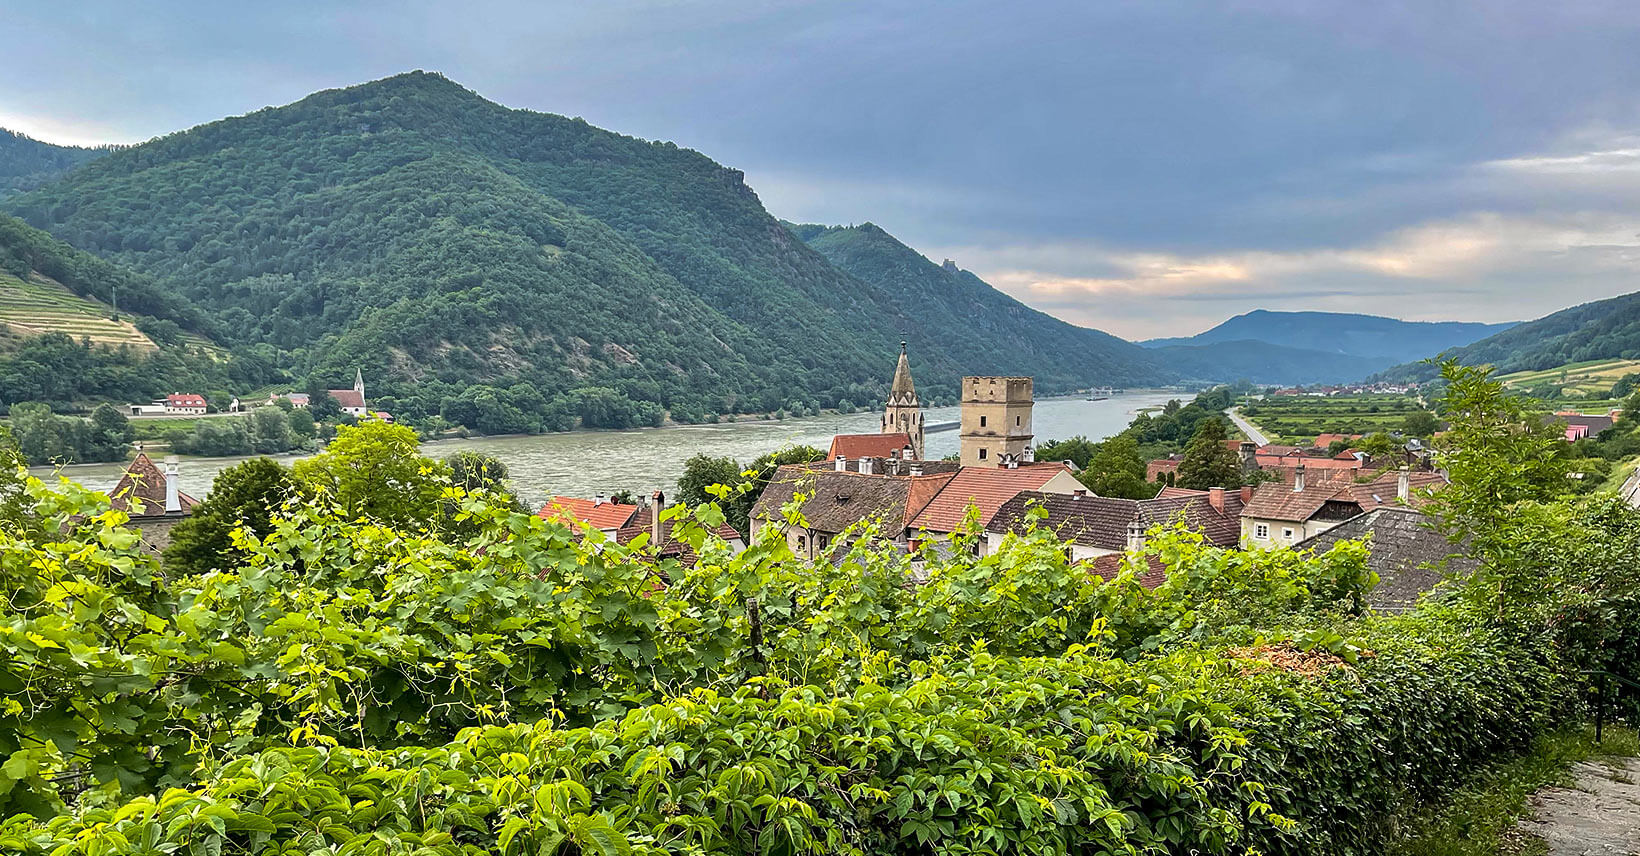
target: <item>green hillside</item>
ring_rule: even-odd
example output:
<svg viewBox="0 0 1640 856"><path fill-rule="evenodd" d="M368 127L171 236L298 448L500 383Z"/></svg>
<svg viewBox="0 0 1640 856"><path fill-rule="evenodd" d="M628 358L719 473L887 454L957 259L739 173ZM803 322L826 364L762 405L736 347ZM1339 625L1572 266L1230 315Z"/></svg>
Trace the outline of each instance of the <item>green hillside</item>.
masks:
<svg viewBox="0 0 1640 856"><path fill-rule="evenodd" d="M1577 306L1519 325L1466 346L1447 351L1446 355L1469 364L1493 364L1500 373L1557 370L1563 366L1595 361L1640 359L1640 292ZM1433 367L1421 363L1396 366L1383 374L1389 378L1427 379L1437 374Z"/></svg>
<svg viewBox="0 0 1640 856"><path fill-rule="evenodd" d="M944 351L972 374L1034 374L1039 386L1062 389L1094 385L1125 386L1153 381L1161 373L1143 348L1099 331L1077 327L1030 308L995 289L970 272L932 262L872 223L851 227L788 224L793 231L839 269L881 290L880 301L895 327L903 331L915 354ZM1009 342L1011 347L997 349L997 340ZM967 331L951 338L951 331Z"/></svg>
<svg viewBox="0 0 1640 856"><path fill-rule="evenodd" d="M43 142L6 129L0 129L0 198L37 187L82 164L107 154L111 149L106 147L92 148L61 146Z"/></svg>
<svg viewBox="0 0 1640 856"><path fill-rule="evenodd" d="M4 205L75 245L175 282L183 295L212 316L219 339L265 343L290 354L295 370L339 383L361 367L394 413L415 420L443 411L517 431L559 425L565 417L652 401L683 418L817 404L883 390L905 329L886 290L840 272L766 213L740 173L676 145L621 136L570 118L500 107L435 74L417 72L309 97L294 104L215 122L109 155ZM919 380L953 385L962 372L991 371L1027 345L1034 327L1003 320L978 360L965 328L920 329ZM1142 363L1089 372L1083 383L1157 379L1153 368ZM1045 356L1018 369L1047 376L1062 360Z"/></svg>

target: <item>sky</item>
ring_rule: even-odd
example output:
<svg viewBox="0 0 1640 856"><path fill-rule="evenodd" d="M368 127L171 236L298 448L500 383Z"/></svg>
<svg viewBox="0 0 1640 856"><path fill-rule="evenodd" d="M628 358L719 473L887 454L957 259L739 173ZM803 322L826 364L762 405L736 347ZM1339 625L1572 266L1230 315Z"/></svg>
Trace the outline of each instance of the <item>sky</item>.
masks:
<svg viewBox="0 0 1640 856"><path fill-rule="evenodd" d="M1640 3L1521 0L1141 2L723 2L522 2L47 3L0 0L7 60L0 64L0 126L61 143L131 142L413 68L435 70L501 104L575 116L628 135L674 141L741 170L773 215L800 222L876 223L936 261L949 258L1019 299L1072 322L1133 338L1192 334L1250 309L1350 311L1421 320L1501 321L1534 318L1577 303L1640 290Z"/></svg>

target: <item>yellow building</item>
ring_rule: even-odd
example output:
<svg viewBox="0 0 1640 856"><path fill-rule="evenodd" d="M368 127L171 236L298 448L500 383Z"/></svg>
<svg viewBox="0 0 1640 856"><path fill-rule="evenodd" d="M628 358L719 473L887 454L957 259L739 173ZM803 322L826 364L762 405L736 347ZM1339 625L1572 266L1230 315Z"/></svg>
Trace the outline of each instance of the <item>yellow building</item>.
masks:
<svg viewBox="0 0 1640 856"><path fill-rule="evenodd" d="M1029 377L963 377L961 387L960 462L963 466L990 467L1031 460L1032 438L1033 379Z"/></svg>

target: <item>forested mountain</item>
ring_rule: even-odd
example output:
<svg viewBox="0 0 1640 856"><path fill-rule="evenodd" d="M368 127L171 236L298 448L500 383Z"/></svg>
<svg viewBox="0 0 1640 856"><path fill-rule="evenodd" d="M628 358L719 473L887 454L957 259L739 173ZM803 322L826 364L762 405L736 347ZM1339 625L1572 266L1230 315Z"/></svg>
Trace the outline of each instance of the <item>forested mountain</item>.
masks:
<svg viewBox="0 0 1640 856"><path fill-rule="evenodd" d="M1191 337L1148 340L1139 344L1152 348L1174 345L1197 345L1250 340L1294 348L1400 361L1468 344L1510 328L1512 323L1490 324L1462 322L1416 322L1378 316L1344 313L1255 310L1232 318L1209 330Z"/></svg>
<svg viewBox="0 0 1640 856"><path fill-rule="evenodd" d="M111 147L86 148L63 146L42 142L16 132L0 128L0 198L39 186L72 168L111 152Z"/></svg>
<svg viewBox="0 0 1640 856"><path fill-rule="evenodd" d="M12 217L0 215L0 410L25 401L45 401L62 410L96 400L145 401L178 389L219 393L224 404L230 387L242 389L263 384L276 375L272 362L249 353L224 354L204 347L194 331L202 327L198 312L161 283L76 249ZM118 312L109 305L117 296Z"/></svg>
<svg viewBox="0 0 1640 856"><path fill-rule="evenodd" d="M1600 359L1640 359L1640 292L1583 304L1514 327L1463 347L1450 350L1447 354L1467 364L1492 364L1502 373L1526 370L1542 370L1569 363ZM1437 374L1433 366L1408 362L1384 373L1385 377L1396 379L1425 379ZM1436 352L1430 351L1423 356L1434 356Z"/></svg>
<svg viewBox="0 0 1640 856"><path fill-rule="evenodd" d="M852 227L788 224L790 228L836 267L881 291L879 299L892 313L893 322L905 332L915 354L944 349L971 373L1034 375L1039 388L1061 389L1099 385L1125 386L1153 382L1163 374L1145 349L1100 331L1075 326L1031 308L998 291L973 274L950 265L936 264L872 223ZM965 331L964 335L952 337L949 331Z"/></svg>
<svg viewBox="0 0 1640 856"><path fill-rule="evenodd" d="M1187 381L1228 382L1246 380L1262 384L1299 385L1341 383L1359 380L1371 373L1392 364L1392 360L1282 346L1254 340L1240 340L1202 344L1176 344L1151 349L1157 361Z"/></svg>
<svg viewBox="0 0 1640 856"><path fill-rule="evenodd" d="M112 154L3 205L71 243L171 281L212 318L218 341L267 343L289 353L296 370L339 384L362 367L383 406L413 420L447 410L496 431L560 427L568 415L593 425L652 420L662 405L681 418L869 400L885 387L902 335L925 344L916 355L919 380L954 385L960 373L990 371L1027 346L1032 327L999 319L988 360L970 346L971 332L902 315L883 288L842 273L768 214L738 172L671 143L639 141L560 116L503 108L435 74L417 71L187 130ZM1056 355L1017 368L1045 377L1064 357ZM1142 363L1122 376L1133 382L1159 378ZM1091 370L1085 384L1112 379Z"/></svg>

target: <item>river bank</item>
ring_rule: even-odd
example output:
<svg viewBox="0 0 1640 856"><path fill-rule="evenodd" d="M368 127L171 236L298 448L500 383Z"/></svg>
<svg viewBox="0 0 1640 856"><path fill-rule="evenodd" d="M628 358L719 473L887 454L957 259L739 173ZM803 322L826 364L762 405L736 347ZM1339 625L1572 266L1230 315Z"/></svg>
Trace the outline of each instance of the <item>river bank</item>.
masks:
<svg viewBox="0 0 1640 856"><path fill-rule="evenodd" d="M876 433L880 423L879 413L873 411L772 420L755 420L610 431L582 431L540 435L484 436L432 441L423 445L424 454L439 458L468 449L496 456L510 468L514 489L532 507L551 494L587 496L626 489L645 494L657 488L671 493L687 459L696 454L731 457L747 463L764 453L803 444L826 448L835 433ZM1125 393L1096 401L1070 396L1038 400L1033 413L1037 442L1081 435L1097 440L1122 431L1140 409L1158 406L1181 394L1169 391ZM203 498L217 472L246 458L184 458L180 470L182 491ZM108 490L116 483L125 465L110 463L60 467L61 474L93 489ZM959 451L958 431L927 434L927 456L937 458ZM924 417L928 425L957 421L961 409L953 406L925 410ZM307 455L293 454L270 456L286 465ZM35 475L52 477L52 467L33 468Z"/></svg>

